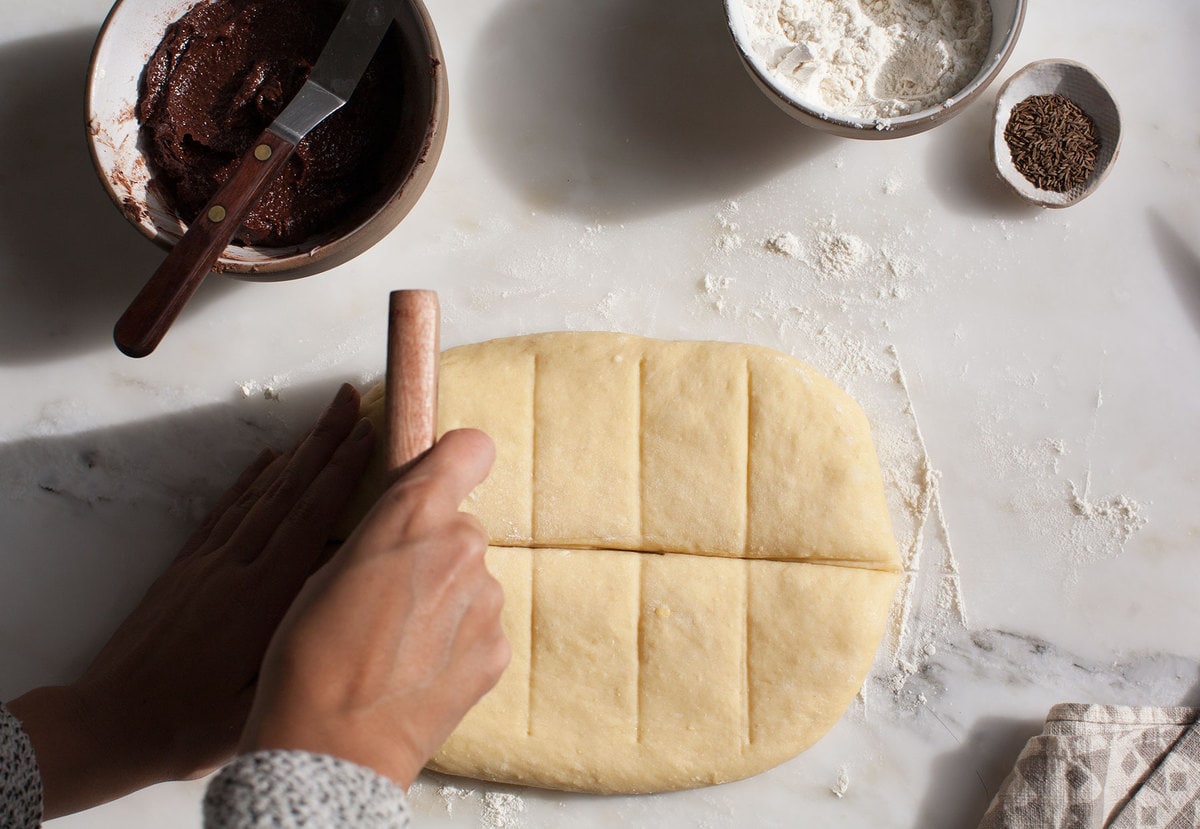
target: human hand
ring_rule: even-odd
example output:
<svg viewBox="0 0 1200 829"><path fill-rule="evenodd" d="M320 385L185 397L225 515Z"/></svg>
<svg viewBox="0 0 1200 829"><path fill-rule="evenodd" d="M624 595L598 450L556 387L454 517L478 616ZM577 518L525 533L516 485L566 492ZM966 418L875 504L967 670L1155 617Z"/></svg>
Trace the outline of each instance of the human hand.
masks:
<svg viewBox="0 0 1200 829"><path fill-rule="evenodd" d="M465 714L497 682L511 655L499 623L504 594L483 565L487 539L476 519L458 510L466 495L485 478L495 457L491 441L479 431L463 430L447 433L422 460L389 489L334 557L302 590L278 629L265 658L253 708L239 750L287 749L334 755L374 769L407 788Z"/></svg>
<svg viewBox="0 0 1200 829"><path fill-rule="evenodd" d="M368 460L373 439L369 422L358 418L359 393L346 384L303 442L286 455L264 452L240 477L76 683L63 687L36 689L9 706L31 736L42 776L47 818L96 805L153 783L197 776L230 758L251 705L261 659L275 629L307 577L321 562L325 540Z"/></svg>

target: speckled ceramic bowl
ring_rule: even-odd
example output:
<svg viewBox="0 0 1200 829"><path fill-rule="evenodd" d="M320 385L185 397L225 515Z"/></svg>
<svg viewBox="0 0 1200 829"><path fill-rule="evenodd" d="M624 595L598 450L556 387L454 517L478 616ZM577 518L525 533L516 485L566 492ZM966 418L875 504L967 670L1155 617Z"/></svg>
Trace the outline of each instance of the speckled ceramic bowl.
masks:
<svg viewBox="0 0 1200 829"><path fill-rule="evenodd" d="M777 105L795 119L809 126L844 137L863 139L891 139L923 132L945 122L960 112L980 95L997 76L1014 48L1024 20L1026 0L989 0L992 13L992 33L987 55L975 76L960 90L936 106L906 115L887 119L867 119L851 117L832 112L811 101L803 100L779 82L756 55L752 46L744 0L725 0L728 21L733 40L743 64L758 87Z"/></svg>
<svg viewBox="0 0 1200 829"><path fill-rule="evenodd" d="M249 279L268 280L291 279L327 270L364 252L390 232L411 209L429 182L443 145L447 114L447 89L442 52L433 24L421 0L404 0L395 16L404 54L405 110L386 166L392 171L366 205L338 226L292 247L228 246L218 260L216 270ZM163 202L152 183L152 174L140 144L135 112L140 76L149 57L161 41L168 26L197 4L198 0L119 0L109 13L96 42L87 77L87 135L98 177L118 208L141 233L167 250L186 232L185 223Z"/></svg>
<svg viewBox="0 0 1200 829"><path fill-rule="evenodd" d="M1063 208L1074 204L1093 193L1107 175L1120 149L1122 132L1119 108L1109 89L1091 69L1077 62L1065 60L1041 60L1023 67L1006 82L998 94L994 114L992 157L998 175L1022 198L1031 203L1047 208ZM1094 170L1084 183L1065 192L1043 190L1025 178L1013 163L1011 151L1006 143L1005 132L1013 107L1030 96L1061 94L1076 102L1092 119L1097 128L1100 146Z"/></svg>

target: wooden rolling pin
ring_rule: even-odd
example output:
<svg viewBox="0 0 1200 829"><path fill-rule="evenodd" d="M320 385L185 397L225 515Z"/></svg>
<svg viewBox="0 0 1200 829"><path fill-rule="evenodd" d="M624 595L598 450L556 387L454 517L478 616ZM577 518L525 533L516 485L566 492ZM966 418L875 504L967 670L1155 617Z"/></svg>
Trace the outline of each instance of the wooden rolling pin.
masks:
<svg viewBox="0 0 1200 829"><path fill-rule="evenodd" d="M440 309L436 292L427 290L401 290L390 293L385 391L386 463L392 481L400 476L433 446L436 436L440 333Z"/></svg>

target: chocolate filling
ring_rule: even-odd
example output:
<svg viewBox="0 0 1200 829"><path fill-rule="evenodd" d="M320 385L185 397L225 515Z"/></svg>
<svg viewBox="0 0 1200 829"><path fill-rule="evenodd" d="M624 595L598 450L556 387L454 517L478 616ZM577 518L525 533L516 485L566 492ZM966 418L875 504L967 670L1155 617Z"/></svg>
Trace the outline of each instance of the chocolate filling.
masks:
<svg viewBox="0 0 1200 829"><path fill-rule="evenodd" d="M137 111L143 143L159 194L189 224L233 171L262 130L271 123L303 85L340 16L343 5L332 0L211 0L201 3L171 25L146 66L141 81ZM296 246L316 237L332 235L340 225L359 219L389 169L386 158L401 121L402 59L400 40L393 25L348 103L311 131L244 220L234 240L241 244L273 247Z"/></svg>

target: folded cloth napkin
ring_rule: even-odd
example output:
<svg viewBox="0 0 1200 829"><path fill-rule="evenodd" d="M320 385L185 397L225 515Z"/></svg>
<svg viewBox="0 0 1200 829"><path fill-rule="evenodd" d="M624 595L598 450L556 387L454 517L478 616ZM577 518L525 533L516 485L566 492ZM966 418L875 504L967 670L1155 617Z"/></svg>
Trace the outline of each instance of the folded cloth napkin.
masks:
<svg viewBox="0 0 1200 829"><path fill-rule="evenodd" d="M1042 735L1029 740L992 803L978 829L1195 829L1200 826L1200 709L1061 704L1050 709Z"/></svg>

